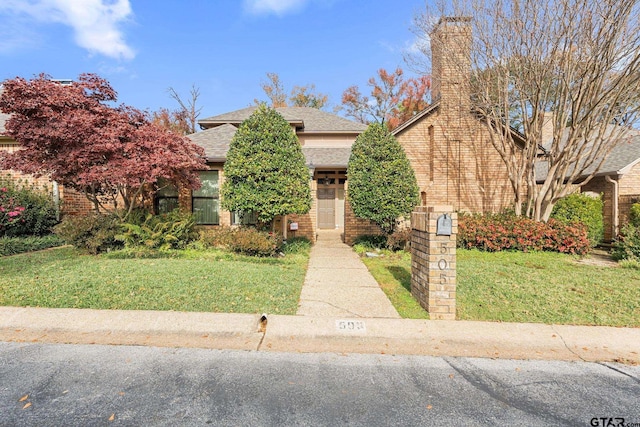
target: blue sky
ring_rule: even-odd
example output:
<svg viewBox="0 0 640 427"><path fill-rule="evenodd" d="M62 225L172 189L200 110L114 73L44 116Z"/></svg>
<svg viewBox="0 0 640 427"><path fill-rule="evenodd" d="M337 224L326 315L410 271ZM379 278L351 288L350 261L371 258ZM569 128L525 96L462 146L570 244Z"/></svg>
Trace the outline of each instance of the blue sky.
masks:
<svg viewBox="0 0 640 427"><path fill-rule="evenodd" d="M215 0L0 0L0 81L18 76L29 78L43 72L55 78L75 78L82 72L96 73L109 80L119 95L119 101L141 109L176 108L177 104L168 96L167 89L171 86L186 98L192 83L200 88L201 118L246 107L256 99L266 99L260 86L269 71L278 73L288 91L295 85L315 84L317 91L328 94L331 105L339 105L342 92L351 85L359 85L364 92L368 79L380 68L393 69L399 65L410 75L402 54L416 42L410 29L413 16L425 9L425 0Z"/></svg>

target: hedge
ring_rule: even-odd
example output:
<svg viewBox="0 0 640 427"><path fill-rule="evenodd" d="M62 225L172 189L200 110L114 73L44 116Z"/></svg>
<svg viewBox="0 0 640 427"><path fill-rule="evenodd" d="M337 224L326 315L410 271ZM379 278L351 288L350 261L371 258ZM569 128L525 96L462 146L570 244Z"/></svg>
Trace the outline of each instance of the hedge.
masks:
<svg viewBox="0 0 640 427"><path fill-rule="evenodd" d="M567 223L551 219L547 222L537 222L528 218L516 216L512 214L460 214L458 222L458 236L457 245L461 248L475 248L487 251L515 250L524 252L533 251L549 251L572 254L586 254L590 249L590 243L587 232L587 227L581 223Z"/></svg>

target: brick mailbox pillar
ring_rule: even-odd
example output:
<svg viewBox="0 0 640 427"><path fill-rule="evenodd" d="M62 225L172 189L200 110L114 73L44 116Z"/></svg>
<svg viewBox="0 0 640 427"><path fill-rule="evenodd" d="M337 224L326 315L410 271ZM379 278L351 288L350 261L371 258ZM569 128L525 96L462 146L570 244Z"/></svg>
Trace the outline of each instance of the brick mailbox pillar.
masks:
<svg viewBox="0 0 640 427"><path fill-rule="evenodd" d="M411 274L411 293L428 312L432 320L454 320L456 311L456 251L457 213L452 212L452 206L419 206L411 215L411 251L412 255Z"/></svg>

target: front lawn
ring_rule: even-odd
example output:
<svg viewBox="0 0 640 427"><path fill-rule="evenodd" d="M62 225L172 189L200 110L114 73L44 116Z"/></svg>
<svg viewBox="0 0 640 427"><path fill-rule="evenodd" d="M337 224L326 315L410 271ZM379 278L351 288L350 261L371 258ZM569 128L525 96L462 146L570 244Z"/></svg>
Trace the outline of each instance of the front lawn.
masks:
<svg viewBox="0 0 640 427"><path fill-rule="evenodd" d="M604 267L581 264L573 256L547 252L534 253L506 252L491 253L474 250L457 250L457 319L495 321L640 327L640 270L628 268ZM410 254L400 252L383 257L363 259L365 263L401 315L406 318L428 318L427 314L410 295Z"/></svg>
<svg viewBox="0 0 640 427"><path fill-rule="evenodd" d="M222 312L295 314L308 260L308 253L289 254L284 258L255 258L218 251L176 251L171 258L139 259L116 259L111 255L84 255L69 246L55 249L0 258L0 306L17 306L139 310L160 310Z"/></svg>

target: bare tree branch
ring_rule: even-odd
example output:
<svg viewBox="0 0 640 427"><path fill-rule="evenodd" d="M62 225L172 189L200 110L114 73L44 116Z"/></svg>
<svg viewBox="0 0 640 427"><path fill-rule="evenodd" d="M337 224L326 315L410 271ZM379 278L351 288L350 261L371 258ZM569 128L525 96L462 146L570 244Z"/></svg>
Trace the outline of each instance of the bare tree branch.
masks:
<svg viewBox="0 0 640 427"><path fill-rule="evenodd" d="M471 58L472 71L471 92L473 108L493 130L492 143L504 161L515 193L516 211L520 210L523 194L527 197L527 213L537 220L548 220L554 204L574 189L576 184L586 183L596 174L609 154L624 138L640 112L640 15L638 2L631 0L612 0L597 2L590 0L462 0L440 5L440 13L454 13L472 17L473 35ZM415 30L422 39L428 39L434 20L431 15L421 14L415 18ZM413 58L413 65L425 65L429 59L424 48L423 53ZM523 138L514 138L515 130L522 134ZM545 168L535 167L543 161Z"/></svg>

